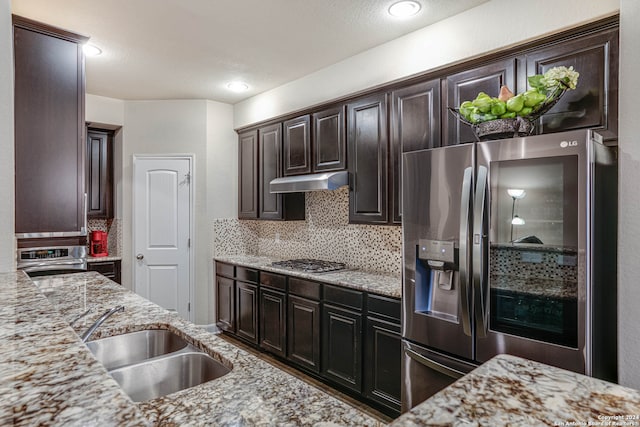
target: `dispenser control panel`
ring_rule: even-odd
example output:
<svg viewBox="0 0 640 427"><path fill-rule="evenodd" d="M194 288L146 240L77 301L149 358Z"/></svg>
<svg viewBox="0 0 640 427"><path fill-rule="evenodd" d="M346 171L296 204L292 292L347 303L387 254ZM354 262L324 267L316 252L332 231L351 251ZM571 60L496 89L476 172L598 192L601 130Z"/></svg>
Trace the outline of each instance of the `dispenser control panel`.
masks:
<svg viewBox="0 0 640 427"><path fill-rule="evenodd" d="M456 264L456 257L454 243L453 241L441 241L437 240L419 239L419 247L418 256L420 259L434 261L440 261L445 264Z"/></svg>

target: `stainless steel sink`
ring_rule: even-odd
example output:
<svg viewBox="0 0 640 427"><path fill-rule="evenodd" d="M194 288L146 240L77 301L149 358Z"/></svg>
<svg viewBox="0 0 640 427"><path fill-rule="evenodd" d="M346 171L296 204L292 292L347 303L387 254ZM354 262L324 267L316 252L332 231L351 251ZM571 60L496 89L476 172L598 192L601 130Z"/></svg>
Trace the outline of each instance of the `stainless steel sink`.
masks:
<svg viewBox="0 0 640 427"><path fill-rule="evenodd" d="M176 334L166 330L144 330L137 332L129 333L86 342L87 347L102 364L132 400L138 402L162 396L195 386L220 377L230 372L230 369L188 343Z"/></svg>
<svg viewBox="0 0 640 427"><path fill-rule="evenodd" d="M111 376L116 380L133 401L139 402L155 398L186 389L223 376L231 370L206 354L197 352L190 352L171 355L124 367L110 371Z"/></svg>
<svg viewBox="0 0 640 427"><path fill-rule="evenodd" d="M145 330L137 332L130 333L104 338L85 343L89 349L100 362L109 370L129 365L163 355L171 353L187 348L188 343L176 334L166 330Z"/></svg>

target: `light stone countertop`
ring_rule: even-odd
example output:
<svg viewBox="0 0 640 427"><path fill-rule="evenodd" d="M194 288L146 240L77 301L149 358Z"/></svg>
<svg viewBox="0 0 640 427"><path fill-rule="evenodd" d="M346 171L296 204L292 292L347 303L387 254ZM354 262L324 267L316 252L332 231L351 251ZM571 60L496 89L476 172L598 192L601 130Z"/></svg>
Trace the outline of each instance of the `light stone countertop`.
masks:
<svg viewBox="0 0 640 427"><path fill-rule="evenodd" d="M380 426L380 422L357 409L297 378L282 371L245 351L137 295L95 272L40 277L33 281L22 272L0 274L0 358L0 385L3 397L0 407L0 424L20 426L45 425L76 426L82 425L115 426L161 425L166 426L199 425L245 426L262 425L293 426L307 425ZM132 402L81 342L77 334L82 332L104 311L120 303L126 307L124 312L115 314L96 332L92 339L145 329L169 329L232 369L230 373L213 381L185 390L138 404ZM70 328L69 323L88 308L94 310Z"/></svg>
<svg viewBox="0 0 640 427"><path fill-rule="evenodd" d="M508 426L534 427L541 426L640 426L640 392L623 386L509 355L498 355L395 420L391 425L407 427L422 426L485 426L489 427Z"/></svg>
<svg viewBox="0 0 640 427"><path fill-rule="evenodd" d="M308 273L272 266L272 262L282 260L274 257L243 255L236 255L232 256L218 256L214 258L217 261L288 275L326 283L333 284L396 298L401 298L401 279L400 275L385 274L354 269L339 270L334 272L320 273Z"/></svg>
<svg viewBox="0 0 640 427"><path fill-rule="evenodd" d="M109 255L111 256L99 257L87 256L87 262L90 263L100 262L115 261L121 260L123 258L120 256L113 256Z"/></svg>

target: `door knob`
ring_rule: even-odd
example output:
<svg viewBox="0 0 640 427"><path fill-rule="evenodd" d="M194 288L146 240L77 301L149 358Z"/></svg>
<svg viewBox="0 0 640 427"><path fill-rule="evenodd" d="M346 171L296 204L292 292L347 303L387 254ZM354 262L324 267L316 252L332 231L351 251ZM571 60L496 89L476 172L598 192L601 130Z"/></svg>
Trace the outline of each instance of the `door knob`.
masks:
<svg viewBox="0 0 640 427"><path fill-rule="evenodd" d="M136 259L138 260L142 260L144 257L144 255L142 254L137 254Z"/></svg>

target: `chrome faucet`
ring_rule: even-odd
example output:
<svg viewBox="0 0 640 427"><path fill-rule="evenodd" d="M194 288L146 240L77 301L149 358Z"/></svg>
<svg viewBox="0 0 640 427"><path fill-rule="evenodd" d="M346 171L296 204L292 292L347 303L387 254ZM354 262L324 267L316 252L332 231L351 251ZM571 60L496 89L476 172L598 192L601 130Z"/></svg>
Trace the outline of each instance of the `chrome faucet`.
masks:
<svg viewBox="0 0 640 427"><path fill-rule="evenodd" d="M89 327L87 331L82 334L81 339L84 344L102 324L110 317L114 314L125 310L125 306L117 306L105 312L101 317L97 319L91 327Z"/></svg>

